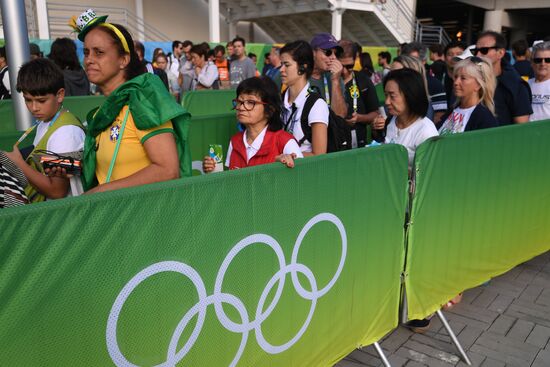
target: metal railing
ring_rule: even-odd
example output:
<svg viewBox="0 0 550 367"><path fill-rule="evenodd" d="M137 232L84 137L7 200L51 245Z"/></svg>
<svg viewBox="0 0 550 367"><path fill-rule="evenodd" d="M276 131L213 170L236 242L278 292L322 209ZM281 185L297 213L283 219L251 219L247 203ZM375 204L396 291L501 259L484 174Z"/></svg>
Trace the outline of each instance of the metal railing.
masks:
<svg viewBox="0 0 550 367"><path fill-rule="evenodd" d="M376 6L387 19L397 32L406 40L412 40L414 35L416 20L415 14L409 6L401 0L375 0Z"/></svg>
<svg viewBox="0 0 550 367"><path fill-rule="evenodd" d="M67 23L73 15L78 15L86 9L91 8L95 10L97 14L109 14L109 22L124 25L136 40L142 31L145 41L171 41L171 38L157 29L149 25L132 12L124 8L112 7L106 7L91 5L74 5L48 2L47 7L50 32L50 37L53 39L57 37L76 37Z"/></svg>
<svg viewBox="0 0 550 367"><path fill-rule="evenodd" d="M443 27L439 26L430 26L421 24L417 19L415 30L415 40L422 43L427 45L438 44L447 45L451 40L449 36L446 32Z"/></svg>

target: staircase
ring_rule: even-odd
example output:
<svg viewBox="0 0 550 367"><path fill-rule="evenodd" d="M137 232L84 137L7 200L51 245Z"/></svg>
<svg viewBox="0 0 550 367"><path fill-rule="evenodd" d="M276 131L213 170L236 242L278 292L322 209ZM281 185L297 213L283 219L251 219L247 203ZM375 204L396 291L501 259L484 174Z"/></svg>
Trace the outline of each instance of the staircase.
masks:
<svg viewBox="0 0 550 367"><path fill-rule="evenodd" d="M310 40L316 32L331 32L332 12L337 11L342 12L342 37L364 45L395 46L399 44L413 40L416 20L414 12L404 0L298 0L294 1L284 0L220 0L220 11L225 17L227 22L248 21L254 21L275 40L283 43L299 39Z"/></svg>
<svg viewBox="0 0 550 367"><path fill-rule="evenodd" d="M440 26L426 25L421 22L417 19L415 30L415 40L422 43L426 45L439 44L446 46L451 40L444 28Z"/></svg>

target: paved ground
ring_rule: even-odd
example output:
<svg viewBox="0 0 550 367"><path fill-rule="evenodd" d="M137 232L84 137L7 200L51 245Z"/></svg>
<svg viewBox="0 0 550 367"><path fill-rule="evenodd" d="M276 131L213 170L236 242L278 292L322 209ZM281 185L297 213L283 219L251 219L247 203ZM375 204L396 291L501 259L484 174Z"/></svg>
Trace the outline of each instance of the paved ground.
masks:
<svg viewBox="0 0 550 367"><path fill-rule="evenodd" d="M550 251L494 279L487 285L472 289L464 293L463 301L445 315L471 360L474 366L493 367L515 366L550 367ZM468 366L459 357L439 319L435 316L429 331L423 335L414 333L402 327L395 330L382 341L381 345L392 366L414 367L419 366ZM353 352L334 367L384 366L371 345L370 346Z"/></svg>

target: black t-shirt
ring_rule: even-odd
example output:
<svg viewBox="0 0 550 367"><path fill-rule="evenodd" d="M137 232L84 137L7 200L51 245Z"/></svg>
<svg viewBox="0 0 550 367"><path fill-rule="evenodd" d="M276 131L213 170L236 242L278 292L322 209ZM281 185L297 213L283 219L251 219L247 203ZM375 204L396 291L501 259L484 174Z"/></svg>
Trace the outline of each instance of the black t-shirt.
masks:
<svg viewBox="0 0 550 367"><path fill-rule="evenodd" d="M534 72L532 68L531 63L527 60L520 60L522 61L517 61L513 66L517 72L518 72L521 77L527 77L527 79L535 78L534 77Z"/></svg>
<svg viewBox="0 0 550 367"><path fill-rule="evenodd" d="M443 77L446 72L446 64L444 61L440 60L435 60L429 67L429 71L430 75L431 75L440 81L443 82Z"/></svg>
<svg viewBox="0 0 550 367"><path fill-rule="evenodd" d="M514 68L504 61L502 61L502 73L497 78L497 85L494 98L496 117L500 125L514 124L513 117L528 115L532 114L530 89L528 85L519 75Z"/></svg>
<svg viewBox="0 0 550 367"><path fill-rule="evenodd" d="M354 72L357 89L356 92L358 92L357 101L357 114L366 114L378 110L378 100L374 84L364 71ZM354 111L354 105L353 90L353 79L345 84L345 91L344 95L348 108L348 116L351 116ZM358 147L364 147L369 141L371 137L367 137L367 128L366 124L358 123L355 127L357 137Z"/></svg>

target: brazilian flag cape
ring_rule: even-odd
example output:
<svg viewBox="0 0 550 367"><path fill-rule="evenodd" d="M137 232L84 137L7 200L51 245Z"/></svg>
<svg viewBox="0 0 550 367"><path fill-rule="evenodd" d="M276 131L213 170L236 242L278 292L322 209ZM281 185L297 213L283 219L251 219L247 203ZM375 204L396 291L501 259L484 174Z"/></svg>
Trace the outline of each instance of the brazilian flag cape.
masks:
<svg viewBox="0 0 550 367"><path fill-rule="evenodd" d="M188 140L188 136L191 116L183 107L176 103L158 76L149 73L145 73L126 82L117 88L105 101L100 107L89 112L87 116L87 131L84 148L82 181L85 190L89 190L98 184L95 173L96 165L96 137L111 125L123 107L128 105L136 126L140 130L153 128L171 120L174 129L180 165L180 177L186 177L191 176L191 155Z"/></svg>

